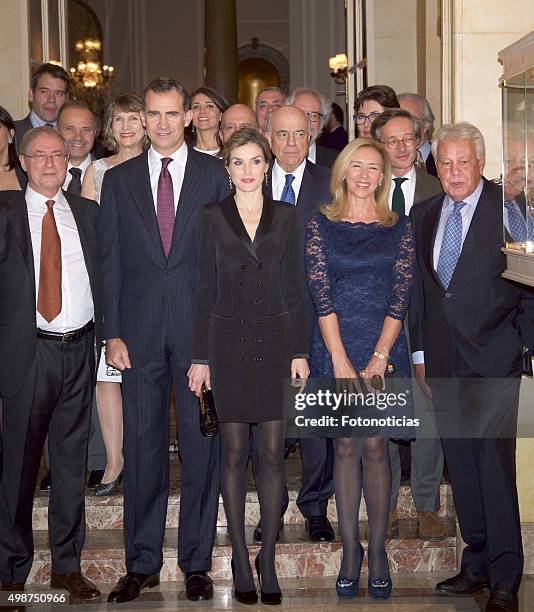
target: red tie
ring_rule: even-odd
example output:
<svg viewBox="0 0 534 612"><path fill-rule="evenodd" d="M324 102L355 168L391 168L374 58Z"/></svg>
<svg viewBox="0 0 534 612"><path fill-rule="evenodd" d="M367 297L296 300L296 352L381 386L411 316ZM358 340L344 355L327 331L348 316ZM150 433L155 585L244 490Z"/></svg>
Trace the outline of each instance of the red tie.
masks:
<svg viewBox="0 0 534 612"><path fill-rule="evenodd" d="M49 322L56 318L61 311L62 304L61 283L61 244L53 212L54 201L49 199L46 203L48 209L43 218L42 223L40 262L40 270L37 307L38 312Z"/></svg>
<svg viewBox="0 0 534 612"><path fill-rule="evenodd" d="M172 178L168 169L169 163L173 161L172 158L161 158L162 166L158 182L157 193L157 217L160 235L165 255L167 258L171 247L175 217L173 187Z"/></svg>

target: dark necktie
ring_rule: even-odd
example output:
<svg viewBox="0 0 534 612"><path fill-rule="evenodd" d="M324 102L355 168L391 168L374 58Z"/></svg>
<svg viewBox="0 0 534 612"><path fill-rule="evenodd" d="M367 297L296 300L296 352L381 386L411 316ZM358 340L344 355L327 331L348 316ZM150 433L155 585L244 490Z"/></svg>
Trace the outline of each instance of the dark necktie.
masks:
<svg viewBox="0 0 534 612"><path fill-rule="evenodd" d="M514 242L522 242L527 240L527 229L524 218L519 208L515 202L508 200L504 202L504 206L508 214L508 228Z"/></svg>
<svg viewBox="0 0 534 612"><path fill-rule="evenodd" d="M295 177L291 174L285 174L285 184L281 196L281 201L294 205L296 204L296 198L295 193L292 186L292 183Z"/></svg>
<svg viewBox="0 0 534 612"><path fill-rule="evenodd" d="M45 127L49 127L54 128L54 125L50 123L46 122L48 123L45 123Z"/></svg>
<svg viewBox="0 0 534 612"><path fill-rule="evenodd" d="M172 158L161 158L162 167L158 181L157 192L157 217L160 235L165 255L167 258L170 251L172 240L175 217L174 202L174 198L172 178L168 169L169 163L173 161Z"/></svg>
<svg viewBox="0 0 534 612"><path fill-rule="evenodd" d="M455 202L453 210L446 223L439 254L437 269L437 273L445 289L447 289L460 256L462 245L462 231L463 227L461 209L467 204L464 202Z"/></svg>
<svg viewBox="0 0 534 612"><path fill-rule="evenodd" d="M81 179L82 171L78 168L73 167L68 170L72 177L71 181L70 181L66 191L76 195L80 195L81 191Z"/></svg>
<svg viewBox="0 0 534 612"><path fill-rule="evenodd" d="M402 183L409 179L401 177L394 177L393 180L395 183L395 187L392 196L392 210L400 215L405 215L405 200L404 195L402 189Z"/></svg>
<svg viewBox="0 0 534 612"><path fill-rule="evenodd" d="M49 322L56 318L61 311L62 304L61 283L61 244L55 220L53 209L55 202L49 199L46 203L48 209L43 218L42 223L39 284L37 306L38 312Z"/></svg>

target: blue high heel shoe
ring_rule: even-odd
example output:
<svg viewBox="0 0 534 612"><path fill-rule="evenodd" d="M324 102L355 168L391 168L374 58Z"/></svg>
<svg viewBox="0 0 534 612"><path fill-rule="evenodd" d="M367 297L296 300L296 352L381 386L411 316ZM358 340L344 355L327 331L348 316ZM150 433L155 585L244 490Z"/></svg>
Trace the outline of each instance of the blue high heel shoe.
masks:
<svg viewBox="0 0 534 612"><path fill-rule="evenodd" d="M373 599L380 600L385 600L389 598L392 592L392 580L389 574L389 562L387 561L388 565L388 577L381 577L374 579L368 578L368 590L369 594ZM386 554L386 558L387 559L387 552ZM369 566L371 565L369 562Z"/></svg>
<svg viewBox="0 0 534 612"><path fill-rule="evenodd" d="M336 592L339 598L354 598L358 595L360 575L364 554L364 550L360 542L359 544L360 557L355 579L346 578L339 575L336 581Z"/></svg>

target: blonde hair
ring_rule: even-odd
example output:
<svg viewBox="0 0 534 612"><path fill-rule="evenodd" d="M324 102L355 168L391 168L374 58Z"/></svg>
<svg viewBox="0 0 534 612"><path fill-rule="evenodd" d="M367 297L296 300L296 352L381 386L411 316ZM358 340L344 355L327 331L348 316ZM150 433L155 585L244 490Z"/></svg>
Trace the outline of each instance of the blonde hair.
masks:
<svg viewBox="0 0 534 612"><path fill-rule="evenodd" d="M338 156L332 170L330 185L330 190L333 196L330 203L321 207L321 211L332 221L338 221L347 216L349 205L348 191L345 176L354 155L358 150L364 147L368 147L378 152L382 161L382 180L375 192L376 212L380 223L387 227L393 226L398 220L398 214L390 210L389 206L388 197L391 184L391 170L390 163L384 148L381 144L369 138L357 138L349 143Z"/></svg>

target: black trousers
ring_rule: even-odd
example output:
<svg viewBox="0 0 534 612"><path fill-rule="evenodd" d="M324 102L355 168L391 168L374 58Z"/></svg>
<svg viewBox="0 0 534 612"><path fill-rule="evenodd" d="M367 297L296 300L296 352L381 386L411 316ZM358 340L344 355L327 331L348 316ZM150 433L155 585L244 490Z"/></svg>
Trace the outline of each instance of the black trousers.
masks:
<svg viewBox="0 0 534 612"><path fill-rule="evenodd" d="M17 396L3 399L3 422L2 429L3 469L0 499L0 579L4 584L25 582L32 566L34 550L32 530L32 509L41 453L48 432L52 484L48 512L49 536L52 559L52 571L61 574L70 574L80 570L80 556L85 534L85 469L94 373L94 331L73 342L63 343L52 340L38 339L35 357L25 382Z"/></svg>
<svg viewBox="0 0 534 612"><path fill-rule="evenodd" d="M516 377L502 379L460 378L431 381L436 418L450 475L456 509L462 538L467 545L463 552L461 566L476 575L488 576L492 588L499 584L513 591L518 591L523 569L523 555L516 483L515 451L520 378Z"/></svg>
<svg viewBox="0 0 534 612"><path fill-rule="evenodd" d="M123 374L124 471L124 521L126 565L128 571L148 574L159 573L163 563L162 550L166 519L169 488L169 407L170 385L172 380L176 400L178 440L181 459L181 484L178 535L178 565L183 572L210 570L219 501L219 437L205 438L200 434L198 401L188 388L187 372L190 364L177 342L168 339L164 347L155 353L146 365L125 370ZM177 324L170 319L166 323L168 330Z"/></svg>

